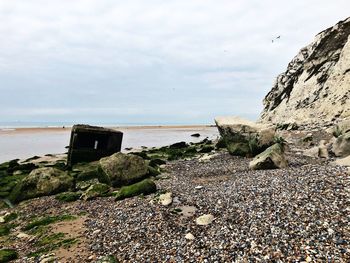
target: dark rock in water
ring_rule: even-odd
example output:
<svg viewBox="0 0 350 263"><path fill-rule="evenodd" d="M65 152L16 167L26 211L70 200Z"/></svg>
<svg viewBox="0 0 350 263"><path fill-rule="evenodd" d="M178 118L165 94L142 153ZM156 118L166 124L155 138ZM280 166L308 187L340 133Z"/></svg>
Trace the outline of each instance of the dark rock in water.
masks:
<svg viewBox="0 0 350 263"><path fill-rule="evenodd" d="M12 203L16 203L25 200L37 197L49 195L53 195L58 193L66 191L73 187L73 177L62 171L55 168L49 167L39 168L34 170L20 182L16 186L12 191L8 198Z"/></svg>
<svg viewBox="0 0 350 263"><path fill-rule="evenodd" d="M67 163L69 167L70 166L76 163L81 162L89 162L94 161L99 159L113 154L113 153L120 152L121 148L123 133L115 130L92 126L86 125L74 125L72 129Z"/></svg>
<svg viewBox="0 0 350 263"><path fill-rule="evenodd" d="M118 193L115 200L119 200L135 196L142 194L146 195L149 194L156 192L157 190L156 184L151 180L150 179L146 179L142 181L131 185L122 187Z"/></svg>
<svg viewBox="0 0 350 263"><path fill-rule="evenodd" d="M210 145L205 145L198 151L201 153L208 153L214 150L214 147Z"/></svg>
<svg viewBox="0 0 350 263"><path fill-rule="evenodd" d="M188 147L188 144L185 142L177 142L179 143L175 143L169 146L170 149L180 149Z"/></svg>
<svg viewBox="0 0 350 263"><path fill-rule="evenodd" d="M132 147L128 147L124 148L126 151L129 151L133 149Z"/></svg>
<svg viewBox="0 0 350 263"><path fill-rule="evenodd" d="M195 133L190 136L194 137L198 137L202 136L198 133Z"/></svg>

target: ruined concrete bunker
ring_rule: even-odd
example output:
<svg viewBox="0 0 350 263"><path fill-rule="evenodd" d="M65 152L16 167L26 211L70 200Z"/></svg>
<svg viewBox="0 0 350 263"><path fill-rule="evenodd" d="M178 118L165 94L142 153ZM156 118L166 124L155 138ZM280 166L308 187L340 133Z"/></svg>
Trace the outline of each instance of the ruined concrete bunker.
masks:
<svg viewBox="0 0 350 263"><path fill-rule="evenodd" d="M103 157L109 156L116 152L120 152L122 143L123 133L119 131L114 130L101 127L87 125L83 125L79 124L72 127L70 142L67 161L67 165L70 166L76 163L83 162L89 162L93 161L98 160Z"/></svg>

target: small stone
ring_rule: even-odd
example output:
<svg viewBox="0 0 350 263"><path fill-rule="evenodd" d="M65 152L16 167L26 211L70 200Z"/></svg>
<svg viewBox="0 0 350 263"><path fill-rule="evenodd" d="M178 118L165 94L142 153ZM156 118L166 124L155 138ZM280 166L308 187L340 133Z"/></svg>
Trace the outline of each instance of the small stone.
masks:
<svg viewBox="0 0 350 263"><path fill-rule="evenodd" d="M208 225L212 223L214 219L214 216L210 214L207 214L203 215L197 218L196 221L197 225Z"/></svg>
<svg viewBox="0 0 350 263"><path fill-rule="evenodd" d="M163 206L167 206L171 204L172 202L172 193L168 192L170 193L161 194L159 197L159 203L163 205Z"/></svg>
<svg viewBox="0 0 350 263"><path fill-rule="evenodd" d="M196 238L192 235L194 234L189 233L185 235L185 238L188 240L193 240Z"/></svg>
<svg viewBox="0 0 350 263"><path fill-rule="evenodd" d="M18 238L22 239L26 239L30 237L28 234L22 232L18 234L17 237Z"/></svg>
<svg viewBox="0 0 350 263"><path fill-rule="evenodd" d="M199 190L203 188L203 186L199 185L195 187L195 190Z"/></svg>
<svg viewBox="0 0 350 263"><path fill-rule="evenodd" d="M309 256L307 256L305 260L307 262L311 262L312 260L313 259Z"/></svg>
<svg viewBox="0 0 350 263"><path fill-rule="evenodd" d="M0 223L5 223L5 220L3 216L1 216L0 219Z"/></svg>

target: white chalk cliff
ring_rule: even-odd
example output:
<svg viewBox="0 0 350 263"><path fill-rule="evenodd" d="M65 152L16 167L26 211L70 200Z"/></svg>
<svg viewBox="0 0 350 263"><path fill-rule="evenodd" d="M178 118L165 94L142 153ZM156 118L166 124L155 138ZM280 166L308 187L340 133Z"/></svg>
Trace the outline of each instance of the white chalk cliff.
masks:
<svg viewBox="0 0 350 263"><path fill-rule="evenodd" d="M278 76L274 85L263 101L264 105L264 109L260 117L260 122L279 123L318 124L324 124L333 122L339 119L350 118L350 18L348 18L325 30L317 35L312 43L301 50L288 65L287 70Z"/></svg>

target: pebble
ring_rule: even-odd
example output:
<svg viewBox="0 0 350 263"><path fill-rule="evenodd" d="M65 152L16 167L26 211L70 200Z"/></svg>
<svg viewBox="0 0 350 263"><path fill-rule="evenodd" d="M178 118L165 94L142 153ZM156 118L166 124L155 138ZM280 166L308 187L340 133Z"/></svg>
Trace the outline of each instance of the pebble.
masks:
<svg viewBox="0 0 350 263"><path fill-rule="evenodd" d="M212 223L214 219L214 216L210 214L206 214L201 216L196 219L196 224L199 225L208 225Z"/></svg>
<svg viewBox="0 0 350 263"><path fill-rule="evenodd" d="M185 238L188 240L193 240L196 238L192 235L194 234L189 233L185 235Z"/></svg>
<svg viewBox="0 0 350 263"><path fill-rule="evenodd" d="M159 203L163 205L164 206L169 206L172 202L172 193L168 192L169 193L161 194L159 197Z"/></svg>

